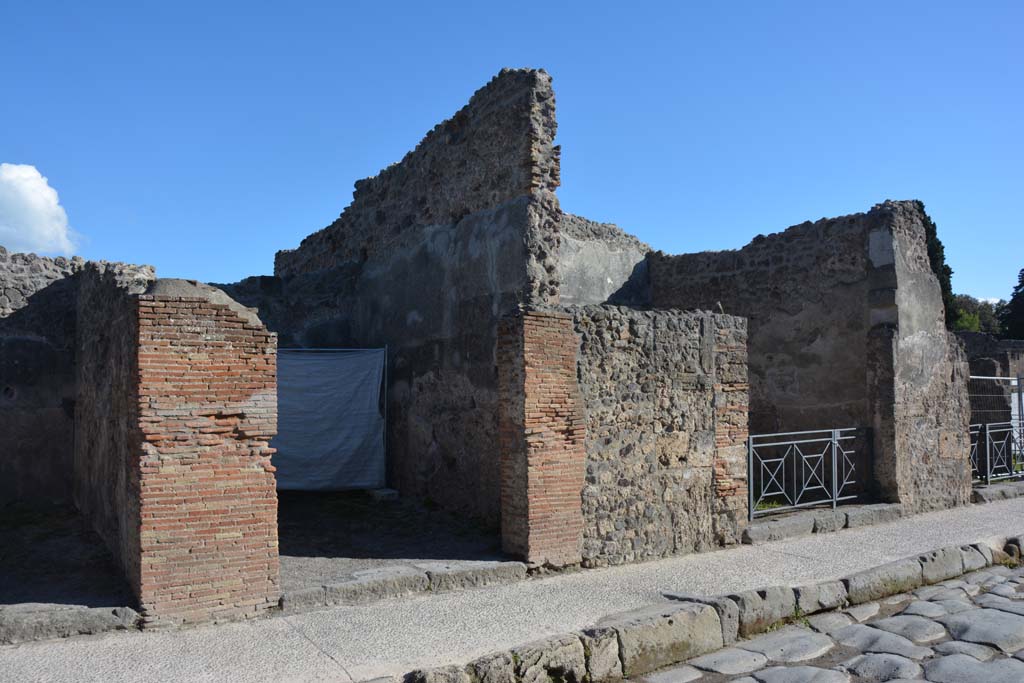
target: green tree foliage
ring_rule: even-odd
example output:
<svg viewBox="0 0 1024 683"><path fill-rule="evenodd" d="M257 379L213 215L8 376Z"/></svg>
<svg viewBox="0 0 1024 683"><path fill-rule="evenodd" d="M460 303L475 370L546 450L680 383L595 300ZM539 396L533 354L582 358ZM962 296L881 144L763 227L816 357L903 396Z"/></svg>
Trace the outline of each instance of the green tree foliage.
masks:
<svg viewBox="0 0 1024 683"><path fill-rule="evenodd" d="M1003 330L998 315L999 307L1006 302L993 303L979 300L969 295L958 294L953 297L956 310L956 316L953 329L959 331L982 332L999 336Z"/></svg>
<svg viewBox="0 0 1024 683"><path fill-rule="evenodd" d="M1014 288L1010 300L1000 308L999 316L1002 327L1002 334L1003 338L1024 339L1024 268L1019 273L1017 284Z"/></svg>
<svg viewBox="0 0 1024 683"><path fill-rule="evenodd" d="M937 227L926 212L923 202L918 201L917 203L924 217L924 225L926 233L928 255L931 267L939 281L945 313L946 326L954 330L958 315L953 293L951 279L953 271L945 259L944 246L937 234Z"/></svg>

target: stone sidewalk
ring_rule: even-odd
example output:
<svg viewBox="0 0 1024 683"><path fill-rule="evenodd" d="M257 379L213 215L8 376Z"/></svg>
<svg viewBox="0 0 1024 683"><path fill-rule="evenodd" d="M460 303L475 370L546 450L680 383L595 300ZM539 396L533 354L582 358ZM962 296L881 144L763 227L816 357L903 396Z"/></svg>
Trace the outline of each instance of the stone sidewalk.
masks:
<svg viewBox="0 0 1024 683"><path fill-rule="evenodd" d="M1020 535L1024 530L1024 498L909 517L887 524L614 568L567 573L509 585L431 595L266 619L258 622L174 631L129 633L0 647L0 671L5 679L24 681L75 681L192 680L203 681L324 680L345 681L403 674L413 669L465 662L488 653L590 626L608 614L639 608L661 599L666 592L712 595L782 584L793 585L836 578L939 547L974 542L990 536Z"/></svg>

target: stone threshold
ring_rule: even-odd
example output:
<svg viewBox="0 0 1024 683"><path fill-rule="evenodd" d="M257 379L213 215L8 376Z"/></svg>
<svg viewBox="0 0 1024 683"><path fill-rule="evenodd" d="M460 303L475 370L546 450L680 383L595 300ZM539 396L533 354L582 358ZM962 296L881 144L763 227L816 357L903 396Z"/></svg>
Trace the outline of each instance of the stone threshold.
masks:
<svg viewBox="0 0 1024 683"><path fill-rule="evenodd" d="M513 583L527 578L527 564L511 561L425 561L412 564L394 565L354 572L352 579L283 593L280 600L281 610L286 613L295 613L323 607L366 604L390 598L402 597L431 592L435 593Z"/></svg>
<svg viewBox="0 0 1024 683"><path fill-rule="evenodd" d="M972 492L972 502L976 504L984 504L994 502L1000 500L1010 499L1024 496L1024 481L1007 481L1005 482L997 482L990 485L975 485Z"/></svg>
<svg viewBox="0 0 1024 683"><path fill-rule="evenodd" d="M818 533L831 533L847 528L854 528L896 521L905 515L901 504L867 504L865 505L847 505L833 508L813 508L757 518L744 530L742 540L743 544L757 544L793 538Z"/></svg>
<svg viewBox="0 0 1024 683"><path fill-rule="evenodd" d="M127 606L115 607L93 607L47 603L19 603L17 604L0 606L0 646L39 640L62 638L83 635L92 635L116 631L140 629L141 617L135 610Z"/></svg>
<svg viewBox="0 0 1024 683"><path fill-rule="evenodd" d="M545 639L479 658L463 666L454 665L413 671L403 677L375 679L379 683L471 683L475 681L570 681L599 683L648 674L720 650L744 638L771 631L811 615L832 613L842 608L872 607L882 600L997 565L1021 560L1022 537L986 539L970 545L946 547L872 568L840 579L795 587L777 586L712 597L664 593L665 601L628 612L606 616L591 628Z"/></svg>

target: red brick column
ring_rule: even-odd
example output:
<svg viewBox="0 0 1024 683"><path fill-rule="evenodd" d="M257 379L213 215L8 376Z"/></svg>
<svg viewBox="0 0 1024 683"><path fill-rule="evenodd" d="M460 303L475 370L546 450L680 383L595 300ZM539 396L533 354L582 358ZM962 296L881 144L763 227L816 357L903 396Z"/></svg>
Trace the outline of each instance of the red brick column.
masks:
<svg viewBox="0 0 1024 683"><path fill-rule="evenodd" d="M501 454L501 520L503 549L532 563L562 566L580 563L583 526L581 494L585 479L584 423L576 373L578 342L570 315L552 312L524 311L504 319L499 326L497 349L500 412L499 417L499 443Z"/></svg>
<svg viewBox="0 0 1024 683"><path fill-rule="evenodd" d="M724 542L737 542L747 523L748 463L747 456L749 396L746 321L738 318L717 321L715 336L715 383L714 387L715 417L715 447L714 476L716 501L715 510L717 515L726 517L715 520L720 535L728 535Z"/></svg>
<svg viewBox="0 0 1024 683"><path fill-rule="evenodd" d="M140 577L137 591L148 624L220 621L255 616L276 603L279 596L276 488L268 440L276 433L276 338L253 317L207 299L145 295L138 298L138 416L141 446L138 476Z"/></svg>

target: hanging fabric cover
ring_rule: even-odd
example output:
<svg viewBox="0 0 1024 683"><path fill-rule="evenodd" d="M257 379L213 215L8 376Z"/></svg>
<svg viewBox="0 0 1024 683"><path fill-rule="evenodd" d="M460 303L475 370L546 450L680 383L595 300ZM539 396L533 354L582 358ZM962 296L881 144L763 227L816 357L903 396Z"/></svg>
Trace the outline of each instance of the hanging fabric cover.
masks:
<svg viewBox="0 0 1024 683"><path fill-rule="evenodd" d="M323 351L280 350L278 354L278 434L270 444L278 450L271 460L277 469L277 488L285 490L333 490L381 488L385 486L385 425L381 397L386 357L386 349Z"/></svg>

